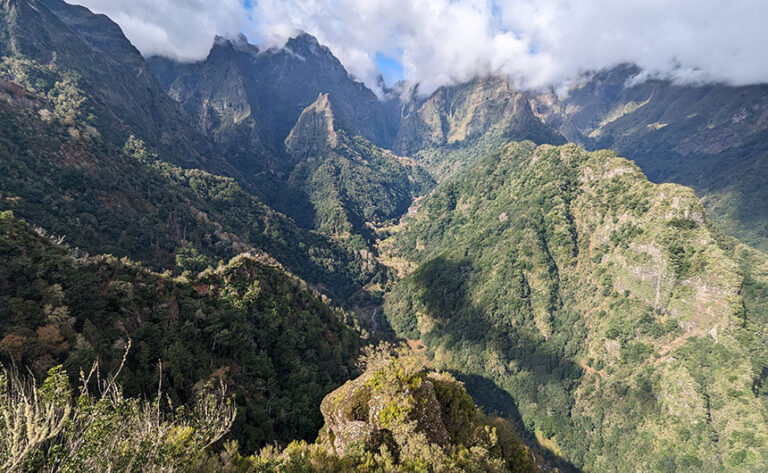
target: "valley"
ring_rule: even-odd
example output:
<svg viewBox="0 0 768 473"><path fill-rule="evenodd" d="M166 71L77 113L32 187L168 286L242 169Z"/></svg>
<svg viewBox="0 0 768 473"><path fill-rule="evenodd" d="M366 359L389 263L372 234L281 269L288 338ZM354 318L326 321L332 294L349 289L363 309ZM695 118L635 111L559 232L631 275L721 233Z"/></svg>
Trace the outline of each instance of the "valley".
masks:
<svg viewBox="0 0 768 473"><path fill-rule="evenodd" d="M513 78L493 73L422 94L417 83L372 89L351 74L329 48L307 33L296 34L281 47L251 44L245 36L216 37L207 56L194 62L141 54L110 18L60 0L0 0L0 364L0 471L192 471L259 472L355 471L634 472L764 471L768 468L768 229L765 162L768 150L768 85L683 84L644 74L630 63L584 75L566 90L519 88Z"/></svg>

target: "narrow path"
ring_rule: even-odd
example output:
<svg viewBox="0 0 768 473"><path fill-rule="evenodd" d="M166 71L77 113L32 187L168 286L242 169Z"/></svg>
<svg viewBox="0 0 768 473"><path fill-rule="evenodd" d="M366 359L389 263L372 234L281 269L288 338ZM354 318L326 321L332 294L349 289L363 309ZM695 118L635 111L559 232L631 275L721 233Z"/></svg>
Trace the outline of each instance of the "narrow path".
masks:
<svg viewBox="0 0 768 473"><path fill-rule="evenodd" d="M682 335L676 338L668 344L662 347L659 351L659 358L655 359L654 365L657 366L665 360L666 360L671 352L677 348L681 346L690 338L698 334L693 330L688 330Z"/></svg>

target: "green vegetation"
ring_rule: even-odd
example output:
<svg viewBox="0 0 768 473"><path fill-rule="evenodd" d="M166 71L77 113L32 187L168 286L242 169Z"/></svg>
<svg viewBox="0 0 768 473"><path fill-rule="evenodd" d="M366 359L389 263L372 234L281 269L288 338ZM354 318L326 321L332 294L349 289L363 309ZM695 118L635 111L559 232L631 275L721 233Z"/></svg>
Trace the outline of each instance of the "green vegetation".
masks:
<svg viewBox="0 0 768 473"><path fill-rule="evenodd" d="M420 149L413 154L413 159L430 172L439 183L453 175L460 173L475 164L486 156L502 148L509 141L501 131L492 131L484 135L476 138L441 146L431 146Z"/></svg>
<svg viewBox="0 0 768 473"><path fill-rule="evenodd" d="M201 134L195 131L172 99L166 95L153 76L145 73L147 66L139 52L127 41L119 27L106 17L94 15L86 9L73 6L59 0L26 0L4 4L0 17L0 77L50 101L54 105L49 109L67 123L100 134L109 143L119 147L132 135L138 136L159 152L163 160L187 167L203 168L217 174L233 175L233 168L217 154Z"/></svg>
<svg viewBox="0 0 768 473"><path fill-rule="evenodd" d="M441 87L427 98L418 97L418 90L413 90L403 104L403 117L398 134L393 144L393 150L411 156L439 181L475 163L478 159L499 148L507 142L529 140L539 143L562 144L566 141L558 132L546 126L534 115L529 100L513 86L511 79L502 76L477 78L467 83Z"/></svg>
<svg viewBox="0 0 768 473"><path fill-rule="evenodd" d="M384 101L351 77L332 53L307 34L264 52L240 39L217 38L206 61L183 65L155 57L151 68L110 19L58 0L13 0L0 6L0 361L13 369L0 377L0 469L12 471L430 472L551 470L538 459L541 450L563 470L635 472L768 471L768 256L722 234L706 217L703 205L687 187L651 184L637 166L609 152L533 144L565 142L560 132L590 145L628 150L653 179L693 183L725 230L765 246L765 138L761 88L673 88L656 80L625 88L629 68L575 90L565 104L552 94L530 97L516 91L510 78L490 77L438 89L430 97L392 95ZM356 364L365 336L354 328L369 321L376 337L403 336L412 349L385 347L367 354L363 373ZM470 395L508 419L483 415ZM329 304L355 308L362 319Z"/></svg>
<svg viewBox="0 0 768 473"><path fill-rule="evenodd" d="M149 62L167 89L225 154L229 162L240 171L241 181L264 202L292 218L303 228L316 230L333 238L345 247L368 259L374 265L376 228L392 222L406 212L413 198L428 191L434 185L428 174L415 163L381 148L392 141L396 123L390 123L390 113L370 90L353 80L327 48L320 46L312 36L302 34L290 40L285 49L275 48L264 51L240 38L232 40L217 38L208 57L199 63L180 64L166 58L152 58Z"/></svg>
<svg viewBox="0 0 768 473"><path fill-rule="evenodd" d="M348 137L346 131L335 132L337 142L336 146L323 149L317 155L300 161L291 172L285 189L275 203L277 207L293 217L301 225L335 237L354 250L370 250L376 238L375 228L392 223L407 211L414 198L427 192L433 186L433 181L426 172L412 161L376 147L362 137ZM306 195L306 201L296 197Z"/></svg>
<svg viewBox="0 0 768 473"><path fill-rule="evenodd" d="M156 364L162 362L162 384L165 394L176 403L189 401L198 383L218 378L231 387L239 412L232 433L248 451L272 442L314 437L321 421L317 408L323 396L350 377L359 344L358 335L344 324L345 314L324 304L296 279L265 259L245 254L195 276L172 277L170 273L159 274L144 270L140 264L110 256L89 257L72 255L66 249L33 232L28 225L5 212L0 215L0 355L6 362L28 367L41 379L50 368L60 364L74 376L98 359L102 373L116 372L122 361L124 349L131 339L132 345L119 378L127 396L151 395L161 379Z"/></svg>
<svg viewBox="0 0 768 473"><path fill-rule="evenodd" d="M0 164L0 209L8 209L49 232L62 237L71 245L91 253L108 253L138 260L154 268L199 271L221 259L227 260L244 251L265 252L308 282L322 285L324 292L343 301L380 271L372 258L356 253L323 235L302 229L285 216L272 210L243 190L233 179L215 176L201 170L187 170L158 160L140 139L131 136L122 150L114 148L86 126L67 124L66 119L53 114L51 102L34 96L21 103L9 93L0 102L0 151L5 157Z"/></svg>
<svg viewBox="0 0 768 473"><path fill-rule="evenodd" d="M426 372L420 361L405 348L394 350L388 346L368 351L366 373L326 396L322 406L326 422L315 444L295 440L282 450L270 446L251 456L241 455L237 442L228 441L219 455L208 449L228 433L237 414L231 399L225 395L224 381L200 388L188 406L177 407L163 399L162 385L151 402L126 397L116 378L126 367L132 345L129 341L116 375L102 381L97 362L87 375L82 372L78 393L71 390L66 372L59 366L51 368L40 387L7 372L0 376L0 465L3 471L97 472L106 470L120 472L142 471L281 472L485 472L532 473L537 471L536 456L523 445L506 420L483 415L460 383L447 373Z"/></svg>
<svg viewBox="0 0 768 473"><path fill-rule="evenodd" d="M513 143L439 186L385 246L394 256L416 263L417 269L398 283L386 299L385 314L397 333L423 341L436 368L455 370L473 380L488 379L503 390L493 405L516 403L522 425L543 444L575 465L598 471L635 471L639 464L653 471L752 471L764 468L768 452L768 431L762 381L767 371L764 344L768 326L766 300L768 258L720 235L706 220L699 202L688 188L650 184L635 165L608 152L587 153L575 146L555 147Z"/></svg>
<svg viewBox="0 0 768 473"><path fill-rule="evenodd" d="M763 112L768 106L768 88L765 84L735 88L725 84L681 84L664 79L633 80L641 71L636 66L624 64L595 74L591 79L571 89L565 98L548 97L540 103L547 124L558 128L573 141L594 149L611 149L636 162L653 182L672 182L692 187L701 198L709 216L720 227L743 242L763 251L768 251L768 138Z"/></svg>
<svg viewBox="0 0 768 473"><path fill-rule="evenodd" d="M223 460L208 467L212 470L223 463L226 471L251 472L487 472L535 472L534 457L522 444L505 420L485 416L477 409L461 384L447 373L426 372L420 362L402 349L395 357L388 350L371 354L366 372L359 378L349 382L326 397L322 407L326 421L316 443L294 442L281 451L273 448L264 449L258 456L242 457L233 450L222 456Z"/></svg>
<svg viewBox="0 0 768 473"><path fill-rule="evenodd" d="M39 388L14 374L2 373L0 379L0 470L8 472L31 472L48 471L56 473L113 471L118 472L193 471L206 456L206 449L227 433L235 416L235 408L222 389L216 390L208 386L200 390L189 407L181 406L174 410L169 406L163 406L162 391L150 402L126 398L114 378L106 380L94 379L97 368L95 364L88 377L84 378L76 397L69 385L66 373L59 367L52 368ZM89 392L89 385L95 385L99 394Z"/></svg>

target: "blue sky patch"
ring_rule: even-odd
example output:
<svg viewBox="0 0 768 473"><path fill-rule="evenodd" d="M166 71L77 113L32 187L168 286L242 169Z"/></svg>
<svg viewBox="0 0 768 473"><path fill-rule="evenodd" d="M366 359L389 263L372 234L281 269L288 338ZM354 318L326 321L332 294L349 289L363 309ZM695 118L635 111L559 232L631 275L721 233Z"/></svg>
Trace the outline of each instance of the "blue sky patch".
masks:
<svg viewBox="0 0 768 473"><path fill-rule="evenodd" d="M376 52L375 61L377 67L381 73L387 85L391 85L396 82L404 79L403 67L400 61L389 57L379 52Z"/></svg>

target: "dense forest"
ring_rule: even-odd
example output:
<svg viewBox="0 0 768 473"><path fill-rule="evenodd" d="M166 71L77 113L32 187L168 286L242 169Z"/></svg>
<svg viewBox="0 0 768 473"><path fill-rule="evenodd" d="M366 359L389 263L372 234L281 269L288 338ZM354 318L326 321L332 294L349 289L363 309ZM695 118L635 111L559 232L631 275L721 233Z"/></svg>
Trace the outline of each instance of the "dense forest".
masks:
<svg viewBox="0 0 768 473"><path fill-rule="evenodd" d="M768 293L766 256L720 234L707 221L700 204L689 188L650 184L635 165L608 152L587 153L573 145L559 147L512 144L480 161L475 167L438 187L386 245L394 258L417 265L386 297L385 315L399 334L424 344L435 366L487 378L502 389L494 406L513 399L522 423L540 440L578 466L632 472L639 463L654 471L753 470L763 468L767 432L761 419L765 414L763 383L768 360L762 340L766 332ZM476 385L478 397L486 385Z"/></svg>
<svg viewBox="0 0 768 473"><path fill-rule="evenodd" d="M3 336L0 347L4 359L18 366L26 366L41 379L53 367L60 365L76 380L79 373L98 360L102 373L114 373L122 362L127 345L131 345L118 379L126 396L151 395L162 382L164 394L176 403L189 400L200 381L221 380L231 387L239 412L231 433L249 450L270 442L313 437L319 427L321 417L317 407L325 394L355 373L356 353L360 346L359 336L345 324L346 315L322 302L298 280L259 256L242 255L192 277L152 272L127 259L110 256L91 257L73 254L36 232L7 211L0 216L0 319Z"/></svg>
<svg viewBox="0 0 768 473"><path fill-rule="evenodd" d="M243 251L264 251L309 282L323 285L331 296L347 298L352 287L363 284L378 273L374 262L318 233L300 228L291 220L271 209L249 194L232 179L214 175L201 170L181 168L158 159L141 139L131 136L121 148L111 145L86 123L74 121L66 114L79 102L69 96L83 96L77 84L60 82L54 88L34 94L7 83L3 93L6 98L0 105L1 146L4 154L13 158L0 161L0 171L2 206L56 235L65 236L69 244L88 252L128 256L156 269L169 268L177 272L187 270L198 272L222 259L227 260ZM33 63L19 65L32 83L36 74L46 73L47 69Z"/></svg>

